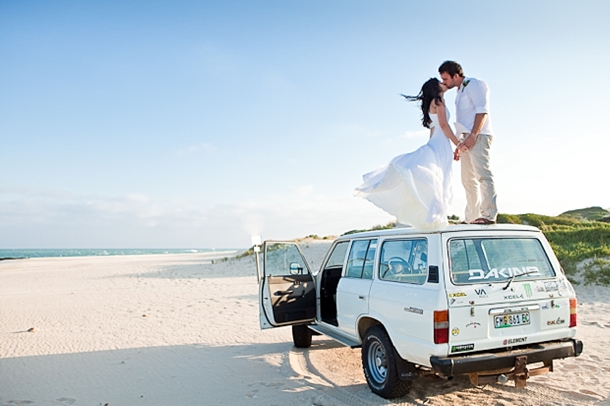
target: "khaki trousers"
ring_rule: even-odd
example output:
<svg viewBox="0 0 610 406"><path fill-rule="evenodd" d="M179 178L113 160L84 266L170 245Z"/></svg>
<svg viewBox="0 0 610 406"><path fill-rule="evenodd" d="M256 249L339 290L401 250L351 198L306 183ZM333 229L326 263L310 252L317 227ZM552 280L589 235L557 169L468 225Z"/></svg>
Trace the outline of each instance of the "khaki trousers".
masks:
<svg viewBox="0 0 610 406"><path fill-rule="evenodd" d="M493 175L490 168L490 148L493 140L493 136L485 134L479 134L473 148L460 154L462 184L465 188L467 205L465 212L465 221L469 223L480 217L495 221L498 213L497 209L496 200L497 196L494 183Z"/></svg>

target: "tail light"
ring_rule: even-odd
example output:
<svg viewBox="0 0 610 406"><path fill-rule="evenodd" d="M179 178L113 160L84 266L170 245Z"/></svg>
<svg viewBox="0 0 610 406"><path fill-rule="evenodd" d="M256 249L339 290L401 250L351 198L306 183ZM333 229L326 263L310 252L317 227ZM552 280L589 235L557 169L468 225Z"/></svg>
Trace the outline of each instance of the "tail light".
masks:
<svg viewBox="0 0 610 406"><path fill-rule="evenodd" d="M575 298L570 298L569 303L570 301L570 322L569 327L576 327L577 325L577 299Z"/></svg>
<svg viewBox="0 0 610 406"><path fill-rule="evenodd" d="M448 343L449 335L449 331L448 310L444 310L440 311L434 311L434 344L441 344Z"/></svg>

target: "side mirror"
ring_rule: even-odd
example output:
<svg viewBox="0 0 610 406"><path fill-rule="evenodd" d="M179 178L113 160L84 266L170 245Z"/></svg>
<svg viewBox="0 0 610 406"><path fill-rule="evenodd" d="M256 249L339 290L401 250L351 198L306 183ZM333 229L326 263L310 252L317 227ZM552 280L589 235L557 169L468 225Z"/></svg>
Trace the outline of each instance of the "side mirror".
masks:
<svg viewBox="0 0 610 406"><path fill-rule="evenodd" d="M290 268L290 274L293 275L302 274L303 268L304 267L298 266L300 265L296 262L292 262L294 263L290 263L289 270Z"/></svg>

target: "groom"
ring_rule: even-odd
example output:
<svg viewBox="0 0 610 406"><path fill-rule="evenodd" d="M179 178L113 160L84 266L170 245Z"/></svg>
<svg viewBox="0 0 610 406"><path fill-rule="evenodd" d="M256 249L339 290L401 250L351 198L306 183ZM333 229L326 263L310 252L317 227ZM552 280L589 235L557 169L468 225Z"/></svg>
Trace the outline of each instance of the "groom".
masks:
<svg viewBox="0 0 610 406"><path fill-rule="evenodd" d="M444 61L438 69L443 83L450 89L457 87L456 104L456 129L458 137L462 139L458 147L461 164L462 183L466 192L467 205L465 213L465 222L473 224L495 224L497 216L496 193L493 176L490 167L490 148L493 139L491 123L489 116L489 91L485 82L472 78L465 78L462 68L456 61Z"/></svg>

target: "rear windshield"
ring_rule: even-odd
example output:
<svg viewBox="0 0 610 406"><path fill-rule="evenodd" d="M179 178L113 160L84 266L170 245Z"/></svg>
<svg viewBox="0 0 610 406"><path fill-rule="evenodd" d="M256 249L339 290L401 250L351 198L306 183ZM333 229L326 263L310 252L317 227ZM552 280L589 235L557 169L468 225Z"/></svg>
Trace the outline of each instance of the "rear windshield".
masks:
<svg viewBox="0 0 610 406"><path fill-rule="evenodd" d="M556 276L539 240L534 238L469 238L459 239L449 240L449 247L451 263L451 273L452 281L456 284L467 284L504 282L514 276L519 280L526 279L537 279Z"/></svg>

